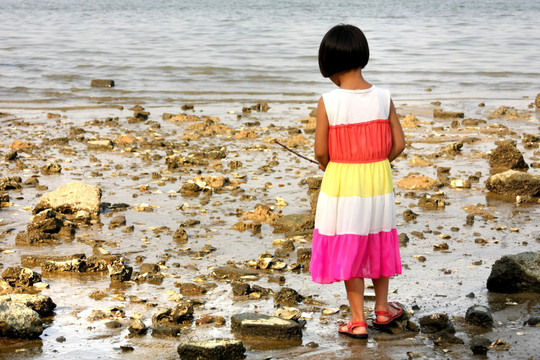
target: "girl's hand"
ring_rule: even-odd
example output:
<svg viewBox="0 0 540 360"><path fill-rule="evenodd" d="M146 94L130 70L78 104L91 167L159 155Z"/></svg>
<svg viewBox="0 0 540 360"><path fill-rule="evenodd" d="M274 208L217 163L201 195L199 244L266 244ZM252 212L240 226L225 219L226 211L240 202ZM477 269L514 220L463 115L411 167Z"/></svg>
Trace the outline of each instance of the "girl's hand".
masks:
<svg viewBox="0 0 540 360"><path fill-rule="evenodd" d="M319 163L318 168L319 166L319 170L320 168L324 173L326 166L323 166L323 165Z"/></svg>

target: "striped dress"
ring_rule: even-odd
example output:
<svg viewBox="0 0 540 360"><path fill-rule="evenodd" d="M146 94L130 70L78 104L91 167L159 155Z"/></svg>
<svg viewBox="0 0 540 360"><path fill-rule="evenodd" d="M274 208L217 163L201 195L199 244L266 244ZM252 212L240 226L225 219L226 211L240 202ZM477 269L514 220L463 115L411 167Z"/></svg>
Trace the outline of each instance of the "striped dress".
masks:
<svg viewBox="0 0 540 360"><path fill-rule="evenodd" d="M391 129L389 123L390 95L387 90L373 86L369 89L359 90L338 89L322 95L329 122L328 144L330 160L325 171L317 204L310 270L314 282L321 283L331 283L356 277L367 278L390 277L401 273L401 262L398 235L396 228L396 213L392 174L390 164L387 158L392 145Z"/></svg>

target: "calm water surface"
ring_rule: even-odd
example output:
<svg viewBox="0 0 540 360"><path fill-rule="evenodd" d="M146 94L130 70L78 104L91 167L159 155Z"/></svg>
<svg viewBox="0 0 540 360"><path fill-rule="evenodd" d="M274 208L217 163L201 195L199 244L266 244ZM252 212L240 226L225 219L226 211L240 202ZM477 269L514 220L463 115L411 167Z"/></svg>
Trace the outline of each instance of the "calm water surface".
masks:
<svg viewBox="0 0 540 360"><path fill-rule="evenodd" d="M390 88L395 98L403 101L459 99L509 99L534 98L540 87L540 46L540 2L533 0L519 1L476 1L452 0L441 2L423 0L401 1L343 1L337 2L302 0L288 1L227 1L200 0L170 1L123 0L113 1L99 0L88 2L65 0L39 1L1 0L0 5L0 107L45 106L82 105L139 101L156 105L187 102L206 103L267 101L277 103L313 103L321 92L329 90L333 85L319 75L317 61L318 45L325 32L338 22L354 23L364 30L370 43L372 57L365 71L367 78L378 85ZM115 79L115 89L92 89L89 82L95 78Z"/></svg>

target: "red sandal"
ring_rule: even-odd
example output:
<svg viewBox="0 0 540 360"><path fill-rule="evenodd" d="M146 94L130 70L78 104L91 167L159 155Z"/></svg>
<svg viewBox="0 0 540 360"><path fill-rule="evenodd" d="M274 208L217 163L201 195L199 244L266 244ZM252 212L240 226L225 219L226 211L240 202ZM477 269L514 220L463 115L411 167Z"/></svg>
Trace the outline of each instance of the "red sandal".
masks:
<svg viewBox="0 0 540 360"><path fill-rule="evenodd" d="M379 328L386 328L388 327L397 320L401 318L403 314L403 310L401 306L394 302L390 302L388 311L379 310L375 310L376 317L372 320L374 327ZM377 320L377 316L385 316L389 318L387 321L383 322ZM395 309L396 312L393 316L390 312L391 308Z"/></svg>
<svg viewBox="0 0 540 360"><path fill-rule="evenodd" d="M339 333L356 339L365 339L369 338L367 333L363 334L357 334L353 332L354 329L358 327L365 327L367 331L367 323L363 321L360 321L354 322L351 320L344 324L340 324L338 330ZM342 330L344 326L346 326L346 330Z"/></svg>

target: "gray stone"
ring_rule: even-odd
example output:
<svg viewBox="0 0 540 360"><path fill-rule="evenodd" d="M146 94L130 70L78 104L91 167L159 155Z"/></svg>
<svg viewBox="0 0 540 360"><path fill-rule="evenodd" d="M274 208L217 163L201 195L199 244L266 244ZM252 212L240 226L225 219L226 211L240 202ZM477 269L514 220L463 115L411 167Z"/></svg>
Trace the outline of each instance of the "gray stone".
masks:
<svg viewBox="0 0 540 360"><path fill-rule="evenodd" d="M435 345L458 344L464 344L463 340L455 336L456 329L449 319L447 314L439 313L435 314L429 315L422 317L419 321L422 333L428 335L433 341Z"/></svg>
<svg viewBox="0 0 540 360"><path fill-rule="evenodd" d="M540 316L532 316L526 321L525 321L524 325L528 325L532 327L536 326L540 326Z"/></svg>
<svg viewBox="0 0 540 360"><path fill-rule="evenodd" d="M4 303L8 302L25 306L37 312L41 316L49 316L53 314L53 311L56 305L49 296L42 295L38 294L11 294L0 296L0 303Z"/></svg>
<svg viewBox="0 0 540 360"><path fill-rule="evenodd" d="M488 339L484 337L479 336L475 336L471 341L469 345L469 346L472 351L474 355L486 355L491 345L491 340Z"/></svg>
<svg viewBox="0 0 540 360"><path fill-rule="evenodd" d="M487 281L487 287L489 291L501 293L508 293L531 292L540 293L540 254L535 252L525 252L517 254L504 256L495 262L492 267L491 273Z"/></svg>
<svg viewBox="0 0 540 360"><path fill-rule="evenodd" d="M282 319L278 317L252 313L232 315L231 322L231 327L232 331L237 333L242 336L253 338L275 339L302 340L302 325L294 321L290 320Z"/></svg>
<svg viewBox="0 0 540 360"><path fill-rule="evenodd" d="M493 323L493 318L490 309L485 306L481 305L476 305L468 308L466 314L465 319L467 323L485 328L490 328Z"/></svg>
<svg viewBox="0 0 540 360"><path fill-rule="evenodd" d="M302 301L304 297L300 295L297 291L291 288L283 287L276 293L274 297L274 301L279 304L289 305L293 305L298 303Z"/></svg>
<svg viewBox="0 0 540 360"><path fill-rule="evenodd" d="M61 186L52 192L44 194L34 209L34 215L46 209L53 209L58 212L72 214L82 210L94 215L99 214L101 202L101 191L98 187L78 181L74 181Z"/></svg>
<svg viewBox="0 0 540 360"><path fill-rule="evenodd" d="M0 336L16 338L37 338L43 333L43 324L39 314L35 311L24 305L14 303L10 301L0 303Z"/></svg>
<svg viewBox="0 0 540 360"><path fill-rule="evenodd" d="M188 341L183 343L178 346L177 350L181 360L200 360L204 359L221 360L235 360L244 359L245 348L242 342L243 341L231 339L210 339L212 340L192 341Z"/></svg>
<svg viewBox="0 0 540 360"><path fill-rule="evenodd" d="M507 170L507 171L490 176L486 182L486 188L493 192L504 195L518 195L522 196L526 195L533 196L540 196L540 175L535 175L513 170Z"/></svg>

